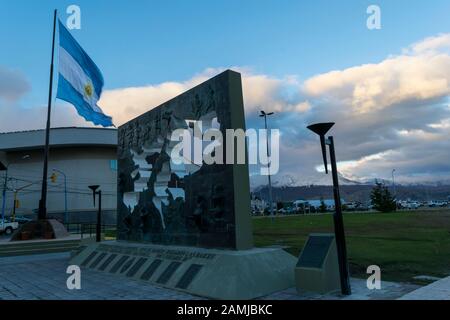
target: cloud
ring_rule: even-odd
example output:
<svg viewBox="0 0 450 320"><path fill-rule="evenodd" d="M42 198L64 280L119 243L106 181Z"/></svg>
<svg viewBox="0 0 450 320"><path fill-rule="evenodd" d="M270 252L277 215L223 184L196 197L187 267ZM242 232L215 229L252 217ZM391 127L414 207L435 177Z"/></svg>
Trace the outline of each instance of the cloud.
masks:
<svg viewBox="0 0 450 320"><path fill-rule="evenodd" d="M408 48L404 50L404 54L416 54L432 53L444 49L450 49L450 34L440 34L440 35L429 37L425 39L413 44Z"/></svg>
<svg viewBox="0 0 450 320"><path fill-rule="evenodd" d="M368 64L339 71L335 71L316 76L306 81L304 87L305 93L314 97L326 98L329 102L340 102L351 108L350 112L365 113L384 109L397 104L405 103L409 101L424 101L447 96L450 92L450 56L446 54L437 54L431 55L405 55L389 58L377 64Z"/></svg>
<svg viewBox="0 0 450 320"><path fill-rule="evenodd" d="M182 82L165 82L160 84L137 87L122 88L104 91L100 100L99 105L105 113L113 115L113 118L116 125L120 125L182 93L218 74L226 70L226 68L209 68L187 80ZM262 74L255 74L250 69L243 67L231 67L242 74L242 80L245 110L247 114L258 113L261 108L266 108L276 112L285 112L290 111L303 112L308 111L311 107L308 101L299 101L296 95L298 95L298 85L291 76L281 79Z"/></svg>
<svg viewBox="0 0 450 320"><path fill-rule="evenodd" d="M30 84L22 74L16 71L0 66L0 98L9 103L15 102L31 89Z"/></svg>
<svg viewBox="0 0 450 320"><path fill-rule="evenodd" d="M0 132L4 132L40 129L45 127L47 110L47 106L41 105L30 107L24 107L21 100L31 92L31 86L29 82L21 72L0 66ZM52 110L52 122L53 127L58 126L83 126L85 123L82 118L77 115L75 110L72 106L67 108L67 104L58 101Z"/></svg>
<svg viewBox="0 0 450 320"><path fill-rule="evenodd" d="M333 132L337 138L339 166L341 173L362 181L375 178L389 178L391 170L396 167L399 182L425 182L429 180L450 179L450 165L447 160L450 154L450 109L447 104L450 93L450 33L424 39L403 50L402 55L390 56L378 63L368 64L318 75L306 80L301 89L303 93L312 102L313 110L307 121L322 121L332 119L337 123ZM307 138L299 136L298 140L301 145Z"/></svg>
<svg viewBox="0 0 450 320"><path fill-rule="evenodd" d="M426 183L439 180L450 181L450 164L448 160L450 153L450 109L449 105L450 85L450 34L441 34L413 44L398 55L390 55L380 62L355 66L316 75L298 84L299 96L308 107L300 114L291 109L272 120L273 125L282 129L282 144L280 153L281 169L278 177L274 177L274 181L296 181L297 184L324 183L330 184L331 180L321 172L323 166L317 137L304 128L310 123L333 121L337 124L331 132L335 137L339 170L343 176L361 182L372 181L377 178L390 179L391 173L395 167L397 181L405 183ZM253 186L267 183L263 177L252 176Z"/></svg>
<svg viewBox="0 0 450 320"><path fill-rule="evenodd" d="M431 180L450 179L450 164L448 160L450 153L450 109L449 105L450 85L450 34L441 34L417 42L402 50L396 55L391 54L381 61L323 73L302 81L295 75L280 77L257 73L246 67L231 67L242 74L244 99L247 128L262 128L263 122L258 116L259 110L274 111L275 115L269 118L269 127L281 129L280 172L272 181L288 181L299 184L331 183L331 178L318 171L322 159L317 136L307 130L306 126L314 122L333 121L337 123L331 132L335 137L339 169L344 176L361 181L377 178L389 179L392 169L396 168L396 179L400 182L421 182ZM227 68L209 68L184 81L153 84L137 87L118 88L104 91L99 104L106 114L112 115L116 125L120 125L159 105L221 72ZM17 114L7 113L6 118L0 119L0 125L23 129L44 125L45 106L41 106L17 121ZM69 125L90 126L70 107L58 101L54 113L53 126ZM16 101L29 90L24 81L0 96L3 100ZM266 183L267 177L257 175L259 168L251 168L251 179L253 186ZM41 123L36 123L36 118L43 119Z"/></svg>

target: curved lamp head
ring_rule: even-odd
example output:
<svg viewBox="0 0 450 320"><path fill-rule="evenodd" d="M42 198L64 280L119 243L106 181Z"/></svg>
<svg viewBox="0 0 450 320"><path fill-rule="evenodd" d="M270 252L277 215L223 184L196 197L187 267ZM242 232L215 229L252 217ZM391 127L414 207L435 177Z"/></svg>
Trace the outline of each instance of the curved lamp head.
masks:
<svg viewBox="0 0 450 320"><path fill-rule="evenodd" d="M274 114L274 112L272 112L266 113L265 111L261 110L260 113L260 115L258 116L263 117L269 116Z"/></svg>
<svg viewBox="0 0 450 320"><path fill-rule="evenodd" d="M92 185L88 187L93 191L93 196L94 208L95 206L95 197L96 191L99 187L99 185Z"/></svg>
<svg viewBox="0 0 450 320"><path fill-rule="evenodd" d="M335 123L329 122L331 123L319 123L308 126L307 128L312 131L318 135L319 135L321 144L323 160L325 168L325 173L328 174L327 158L326 153L326 149L325 136L329 130L333 127Z"/></svg>

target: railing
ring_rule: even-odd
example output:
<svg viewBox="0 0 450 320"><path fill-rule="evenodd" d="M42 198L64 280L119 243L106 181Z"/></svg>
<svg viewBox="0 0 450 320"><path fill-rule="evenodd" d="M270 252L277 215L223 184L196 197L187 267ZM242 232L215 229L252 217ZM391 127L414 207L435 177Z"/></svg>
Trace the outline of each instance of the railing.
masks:
<svg viewBox="0 0 450 320"><path fill-rule="evenodd" d="M71 234L80 235L82 239L89 237L95 237L96 233L97 225L94 223L65 223L66 230ZM106 224L101 224L101 234L106 238L111 239L115 239L116 235L116 231L117 229L116 225Z"/></svg>

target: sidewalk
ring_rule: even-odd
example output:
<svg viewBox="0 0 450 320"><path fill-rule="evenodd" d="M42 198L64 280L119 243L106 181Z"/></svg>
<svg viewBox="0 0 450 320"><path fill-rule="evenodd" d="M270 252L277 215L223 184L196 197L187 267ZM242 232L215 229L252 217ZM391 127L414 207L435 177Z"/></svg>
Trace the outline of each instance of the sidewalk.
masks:
<svg viewBox="0 0 450 320"><path fill-rule="evenodd" d="M189 294L156 286L149 283L94 270L82 268L81 277L81 290L67 290L66 281L69 275L65 273L69 260L69 253L54 253L48 254L8 257L0 258L0 300L46 300L50 299L63 300L183 300L204 299ZM281 291L262 298L268 300L394 300L418 288L418 286L391 282L382 282L382 290L368 290L365 280L352 278L351 282L353 295L349 296L341 296L339 293L335 294L323 295L311 293L303 293L299 295L294 288Z"/></svg>
<svg viewBox="0 0 450 320"><path fill-rule="evenodd" d="M450 300L450 275L449 277L442 279L424 287L418 289L412 292L401 297L400 300Z"/></svg>

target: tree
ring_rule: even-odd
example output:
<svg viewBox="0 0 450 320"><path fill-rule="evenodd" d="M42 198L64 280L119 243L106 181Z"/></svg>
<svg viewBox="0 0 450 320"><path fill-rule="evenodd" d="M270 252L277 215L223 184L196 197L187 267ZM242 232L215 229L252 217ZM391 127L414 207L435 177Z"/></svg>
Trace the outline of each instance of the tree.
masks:
<svg viewBox="0 0 450 320"><path fill-rule="evenodd" d="M281 202L277 202L276 206L277 204L277 210L280 210L284 208L284 204Z"/></svg>
<svg viewBox="0 0 450 320"><path fill-rule="evenodd" d="M395 200L386 186L382 183L376 182L376 185L373 189L371 193L371 200L375 210L382 212L389 212L396 211L396 202Z"/></svg>
<svg viewBox="0 0 450 320"><path fill-rule="evenodd" d="M327 207L323 199L324 198L319 199L321 200L319 210L322 214L323 213L327 212Z"/></svg>

